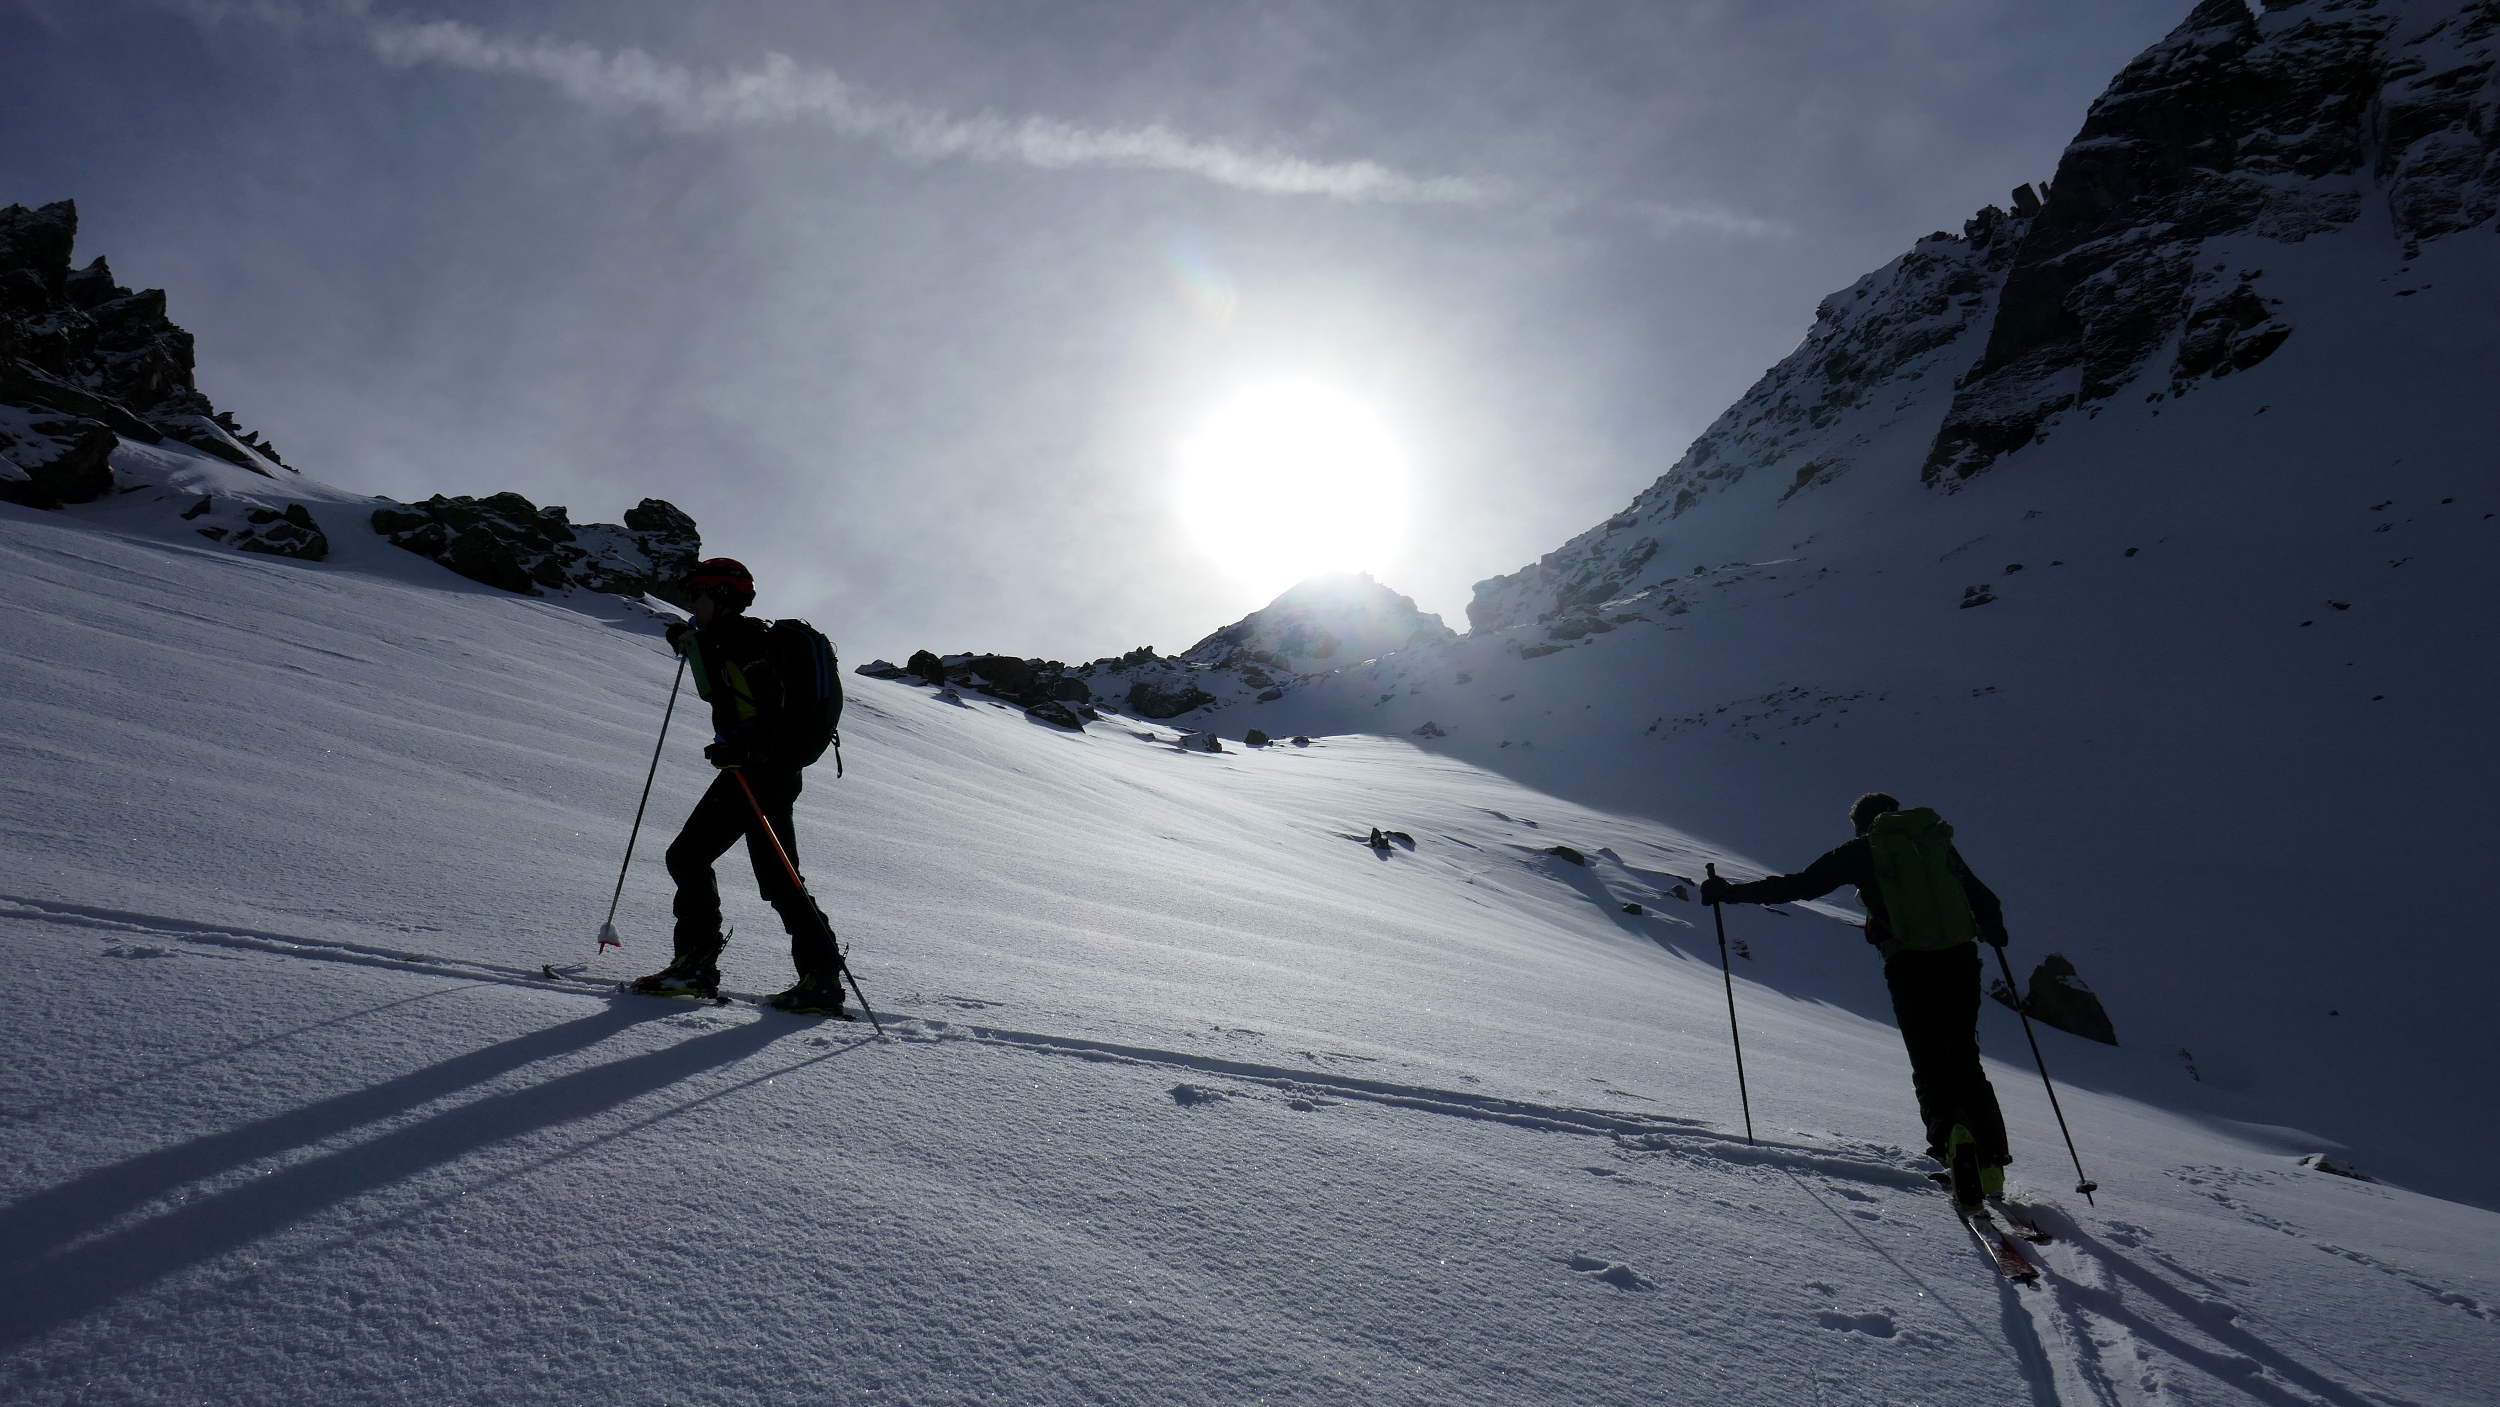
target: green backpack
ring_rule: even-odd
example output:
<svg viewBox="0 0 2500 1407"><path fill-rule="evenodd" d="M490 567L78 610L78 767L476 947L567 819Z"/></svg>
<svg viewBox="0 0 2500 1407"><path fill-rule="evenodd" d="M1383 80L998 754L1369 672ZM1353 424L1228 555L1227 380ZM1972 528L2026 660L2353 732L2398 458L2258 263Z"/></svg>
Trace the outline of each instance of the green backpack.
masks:
<svg viewBox="0 0 2500 1407"><path fill-rule="evenodd" d="M1974 940L1977 927L1964 888L1948 863L1953 831L1932 808L1888 812L1874 818L1868 835L1879 889L1896 950L1939 951Z"/></svg>

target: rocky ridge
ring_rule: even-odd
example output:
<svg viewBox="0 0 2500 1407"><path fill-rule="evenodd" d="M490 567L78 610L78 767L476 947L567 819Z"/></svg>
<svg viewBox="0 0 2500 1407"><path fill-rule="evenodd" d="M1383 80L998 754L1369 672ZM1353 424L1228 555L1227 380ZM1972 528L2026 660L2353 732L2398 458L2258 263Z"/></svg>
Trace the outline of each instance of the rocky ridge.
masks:
<svg viewBox="0 0 2500 1407"><path fill-rule="evenodd" d="M1672 560L1667 525L1749 480L1777 479L1776 509L1837 481L1879 438L1921 435L1920 483L1949 492L2077 415L2089 417L2128 392L2158 403L2259 365L2296 334L2298 311L2266 291L2263 265L2246 252L2383 220L2406 259L2432 240L2488 237L2500 203L2500 0L2271 0L2255 15L2239 0L2202 0L2176 29L2128 65L2094 104L2049 183L2015 190L2012 210L1986 207L1955 236L1940 232L1818 307L1814 329L1624 510L1521 571L1479 583L1468 613L1472 629L1514 634L1524 654L1551 650L1633 620L1676 614L1694 585L1731 565Z"/></svg>
<svg viewBox="0 0 2500 1407"><path fill-rule="evenodd" d="M505 492L482 498L437 495L413 506L387 503L370 514L371 527L395 545L430 558L472 580L527 596L573 587L626 596L652 595L685 607L681 581L702 555L696 521L669 502L647 497L623 515L623 524L572 524L564 506L538 507L517 493Z"/></svg>
<svg viewBox="0 0 2500 1407"><path fill-rule="evenodd" d="M289 472L275 447L214 406L195 385L192 335L169 320L164 290L132 290L117 283L104 257L72 268L78 218L74 202L62 201L32 209L18 204L0 208L0 498L41 508L92 500L113 489L110 453L125 438L152 446L172 439L272 479Z"/></svg>
<svg viewBox="0 0 2500 1407"><path fill-rule="evenodd" d="M281 461L276 446L215 407L194 383L194 338L169 319L163 290L133 291L116 283L103 256L73 268L78 213L72 201L31 208L14 204L0 210L0 499L48 510L155 487L193 534L239 551L312 560L328 558L335 543L296 494L259 491L259 479L312 498L338 497ZM474 580L526 595L568 588L675 600L679 580L701 553L695 520L666 501L646 498L617 524L572 524L564 507L539 508L515 493L479 498L437 496L415 505L384 502L369 515L377 534ZM198 451L259 477L197 482L154 449ZM126 443L152 448L127 454L117 474L115 455Z"/></svg>
<svg viewBox="0 0 2500 1407"><path fill-rule="evenodd" d="M1440 618L1365 574L1314 577L1286 591L1268 606L1207 636L1180 655L1165 657L1148 646L1081 665L992 654L916 652L902 667L881 660L859 667L858 673L880 678L910 678L937 688L967 688L1018 705L1059 726L1081 726L1104 707L1147 719L1168 720L1245 701L1273 702L1292 690L1398 651L1454 642L1459 637Z"/></svg>

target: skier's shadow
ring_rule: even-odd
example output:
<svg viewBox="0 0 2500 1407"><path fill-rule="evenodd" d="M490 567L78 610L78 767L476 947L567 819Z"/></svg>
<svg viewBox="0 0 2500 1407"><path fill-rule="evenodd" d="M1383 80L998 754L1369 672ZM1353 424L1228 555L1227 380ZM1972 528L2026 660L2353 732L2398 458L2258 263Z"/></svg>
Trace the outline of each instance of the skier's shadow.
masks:
<svg viewBox="0 0 2500 1407"><path fill-rule="evenodd" d="M263 1238L321 1210L536 1131L579 1120L757 1053L789 1029L780 1022L752 1021L475 1100L355 1145L186 1200L168 1212L108 1231L130 1211L193 1183L382 1121L533 1063L579 1050L653 1017L646 1001L640 1001L498 1043L373 1087L112 1165L25 1199L0 1212L0 1347L25 1342L157 1280Z"/></svg>
<svg viewBox="0 0 2500 1407"><path fill-rule="evenodd" d="M2127 1258L2074 1224L2072 1218L2051 1214L2047 1218L2056 1234L2099 1262L2119 1284L2105 1289L2062 1279L2057 1292L2068 1304L2118 1324L2139 1341L2261 1401L2291 1407L2317 1400L2338 1407L2373 1407L2373 1398L2306 1365L2239 1326L2237 1310L2198 1298ZM2127 1303L2120 1287L2133 1288L2220 1344L2220 1350L2196 1345L2153 1323ZM2249 1370L2252 1364L2299 1390L2289 1390Z"/></svg>

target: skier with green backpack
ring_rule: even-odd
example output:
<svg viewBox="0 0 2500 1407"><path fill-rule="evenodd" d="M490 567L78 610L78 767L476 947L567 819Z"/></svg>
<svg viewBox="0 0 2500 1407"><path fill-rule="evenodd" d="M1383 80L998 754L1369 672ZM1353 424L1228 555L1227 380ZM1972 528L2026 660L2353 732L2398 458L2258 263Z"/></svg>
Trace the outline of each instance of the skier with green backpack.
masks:
<svg viewBox="0 0 2500 1407"><path fill-rule="evenodd" d="M2002 948L2007 940L2000 901L1971 871L1952 845L1953 831L1932 808L1904 810L1892 796L1875 791L1859 798L1848 813L1857 837L1828 852L1800 872L1740 884L1713 877L1701 886L1701 902L1785 903L1816 899L1850 883L1867 914L1865 936L1884 956L1886 981L1910 1062L1929 1154L1950 1169L1956 1203L1967 1212L2002 1194L2004 1166L2011 1161L2003 1117L1981 1063L1977 1035L1982 966L1975 939Z"/></svg>
<svg viewBox="0 0 2500 1407"><path fill-rule="evenodd" d="M839 766L838 724L843 698L834 656L826 637L802 620L761 621L745 615L756 594L751 573L732 558L700 561L684 580L694 620L670 625L668 641L684 657L700 696L710 704L716 738L704 752L719 773L665 853L668 871L676 883L674 959L665 969L633 981L632 989L651 995L710 997L718 995L723 912L713 864L743 837L762 897L775 908L790 938L798 982L769 1003L792 1012L843 1017L842 960L834 931L797 872L793 812L804 770L832 746Z"/></svg>

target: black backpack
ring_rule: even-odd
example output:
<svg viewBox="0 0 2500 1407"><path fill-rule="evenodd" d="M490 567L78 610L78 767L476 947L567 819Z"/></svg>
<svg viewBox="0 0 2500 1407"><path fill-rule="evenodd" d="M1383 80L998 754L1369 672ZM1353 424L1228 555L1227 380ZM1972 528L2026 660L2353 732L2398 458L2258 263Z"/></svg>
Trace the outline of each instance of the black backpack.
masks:
<svg viewBox="0 0 2500 1407"><path fill-rule="evenodd" d="M830 641L805 620L793 618L774 621L766 631L769 656L783 681L786 692L784 721L778 749L789 764L802 768L819 760L830 745L836 754L838 778L841 774L838 725L845 700L838 674L838 660Z"/></svg>

